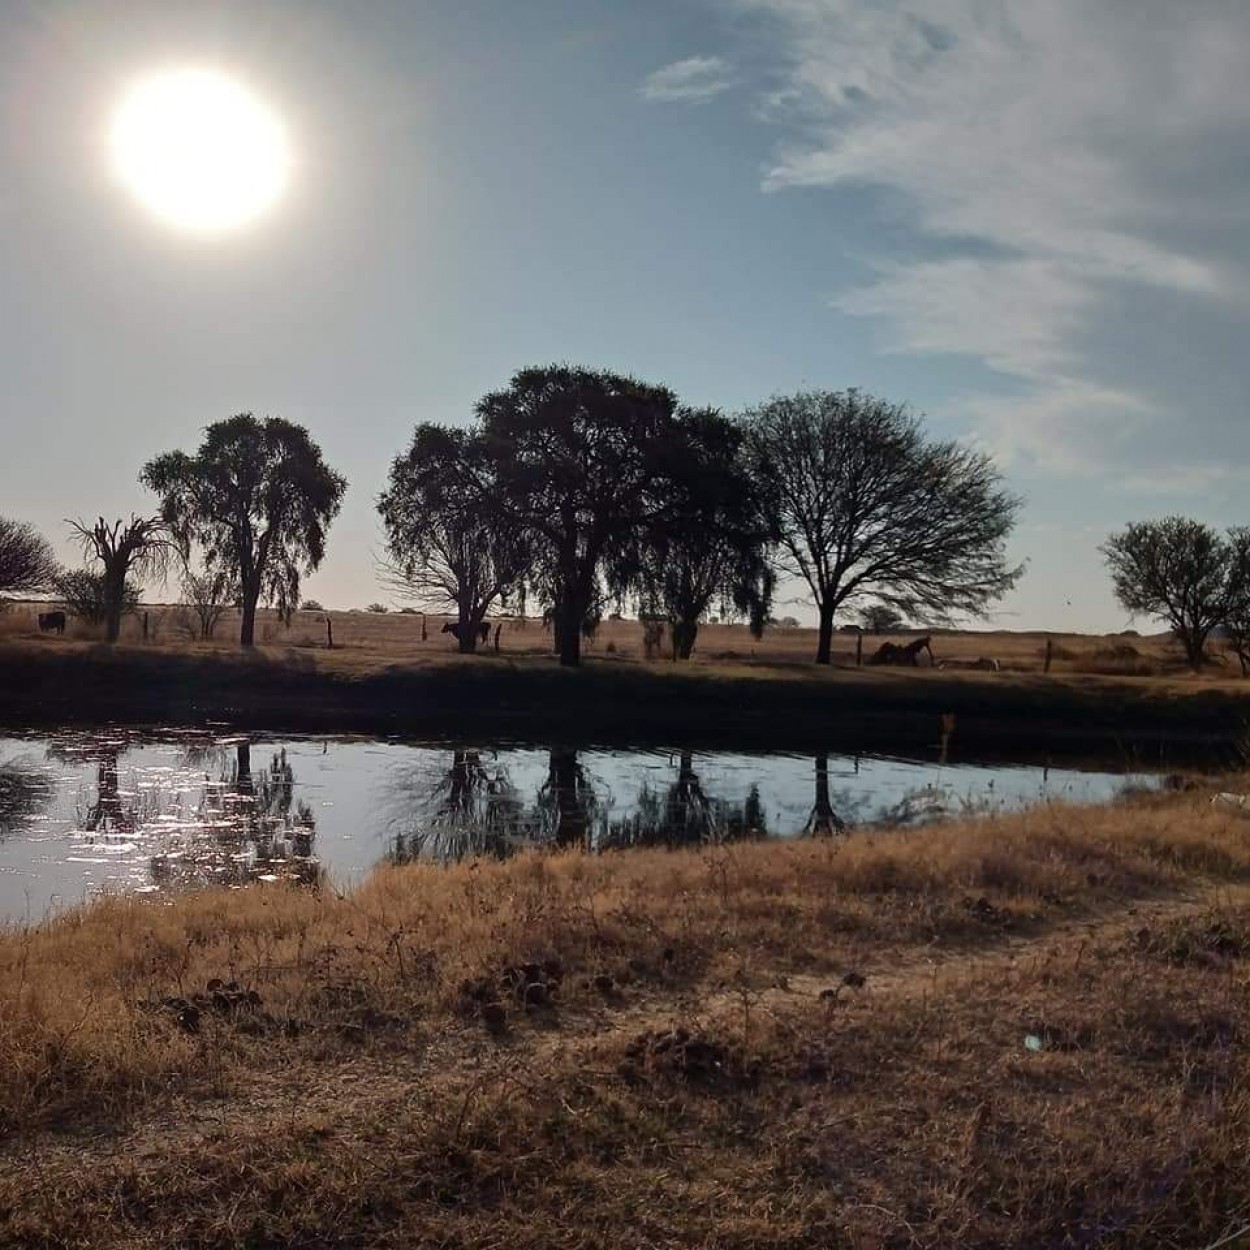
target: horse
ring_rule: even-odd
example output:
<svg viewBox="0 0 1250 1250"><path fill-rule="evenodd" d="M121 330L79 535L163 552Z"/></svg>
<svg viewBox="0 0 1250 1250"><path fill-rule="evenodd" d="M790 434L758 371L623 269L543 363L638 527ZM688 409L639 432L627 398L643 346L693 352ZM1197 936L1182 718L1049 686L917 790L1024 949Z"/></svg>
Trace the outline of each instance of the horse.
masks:
<svg viewBox="0 0 1250 1250"><path fill-rule="evenodd" d="M461 625L457 622L446 622L442 627L441 633L451 634L458 642L462 642L461 633ZM478 626L477 635L481 644L485 644L489 638L490 624L484 621Z"/></svg>
<svg viewBox="0 0 1250 1250"><path fill-rule="evenodd" d="M66 627L67 619L64 611L53 611L38 614L38 624L40 631L44 633L55 632L59 635L63 635Z"/></svg>
<svg viewBox="0 0 1250 1250"><path fill-rule="evenodd" d="M930 636L925 636L905 645L899 645L892 642L884 642L866 662L870 665L889 665L918 666L918 655L921 650L928 650L931 666L934 662Z"/></svg>

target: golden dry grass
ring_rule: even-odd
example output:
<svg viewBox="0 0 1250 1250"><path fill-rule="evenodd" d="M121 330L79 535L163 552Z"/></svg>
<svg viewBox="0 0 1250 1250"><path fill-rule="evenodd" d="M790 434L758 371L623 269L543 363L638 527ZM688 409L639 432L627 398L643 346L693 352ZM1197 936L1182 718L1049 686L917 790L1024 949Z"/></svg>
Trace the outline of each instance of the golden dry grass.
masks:
<svg viewBox="0 0 1250 1250"><path fill-rule="evenodd" d="M958 666L983 658L996 660L1007 673L1041 673L1048 639L1052 646L1053 675L1096 674L1119 677L1168 677L1186 682L1218 683L1239 678L1239 662L1216 642L1210 647L1216 662L1196 678L1186 667L1182 653L1166 633L1147 636L1064 634L1039 631L969 630L935 632L933 646L936 659ZM331 660L335 668L371 672L391 664L436 661L456 655L454 640L440 632L447 617L428 616L424 642L420 615L333 611L329 614L336 651ZM760 666L811 666L816 652L816 629L778 626L769 629L762 640L753 639L745 625L708 624L701 627L695 655L687 667L734 671ZM155 605L149 609L149 646L191 652L234 650L238 631L237 612L227 613L210 643L196 641L179 607ZM271 610L259 613L257 642L265 653L324 652L327 637L325 612L298 612L288 629ZM52 647L71 641L98 641L102 631L71 620L65 639L39 636L36 617L51 605L33 601L15 603L0 619L0 636L11 642L28 639ZM643 662L642 626L634 620L606 621L584 650L588 657L629 662ZM551 653L551 635L536 618L502 617L501 654L511 657L541 657ZM856 664L855 635L837 633L834 640L833 664L846 667ZM905 642L918 635L912 633L863 637L865 658L883 641ZM141 615L124 622L122 642L143 643ZM671 667L662 655L658 666Z"/></svg>
<svg viewBox="0 0 1250 1250"><path fill-rule="evenodd" d="M1250 1215L1247 962L1250 949L1250 823L1200 792L825 841L585 857L529 854L510 862L383 869L349 896L263 887L163 901L108 900L0 942L0 1243L27 1246L985 1246L1202 1246Z"/></svg>

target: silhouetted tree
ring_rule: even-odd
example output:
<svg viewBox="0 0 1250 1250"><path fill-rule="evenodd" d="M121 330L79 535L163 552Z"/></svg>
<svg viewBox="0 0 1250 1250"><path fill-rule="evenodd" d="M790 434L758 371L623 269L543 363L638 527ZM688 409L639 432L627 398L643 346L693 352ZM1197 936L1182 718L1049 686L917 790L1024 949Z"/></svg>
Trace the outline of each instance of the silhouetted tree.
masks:
<svg viewBox="0 0 1250 1250"><path fill-rule="evenodd" d="M383 567L389 584L431 612L456 611L458 648L465 653L476 651L482 622L495 603L505 603L518 588L528 567L526 532L506 513L497 474L480 432L425 423L416 428L410 448L392 463L388 489L379 497L378 506L386 534L387 560Z"/></svg>
<svg viewBox="0 0 1250 1250"><path fill-rule="evenodd" d="M1197 670L1201 665L1207 640L1216 626L1245 619L1250 613L1250 528L1229 528L1226 536L1198 521L1177 515L1157 520L1131 523L1122 531L1112 534L1100 549L1111 572L1115 596L1128 613L1166 620L1184 649L1188 663Z"/></svg>
<svg viewBox="0 0 1250 1250"><path fill-rule="evenodd" d="M52 548L46 539L31 525L0 516L0 594L33 593L49 590L53 585L59 570Z"/></svg>
<svg viewBox="0 0 1250 1250"><path fill-rule="evenodd" d="M91 526L80 520L66 522L88 561L98 565L101 579L104 621L107 641L115 642L119 636L122 618L126 610L127 583L132 574L137 578L163 573L174 548L170 531L160 517L142 517L132 514L129 521L117 520L110 524L102 516Z"/></svg>
<svg viewBox="0 0 1250 1250"><path fill-rule="evenodd" d="M753 635L761 637L771 604L774 576L766 557L770 537L744 460L742 430L712 409L681 412L680 431L667 472L670 481L662 509L656 512L647 531L641 562L641 599L645 615L667 618L675 658L689 659L697 637L699 623L715 602L724 616L746 615Z"/></svg>
<svg viewBox="0 0 1250 1250"><path fill-rule="evenodd" d="M299 601L300 576L312 573L324 558L326 533L340 507L347 480L329 468L305 428L277 417L259 420L246 412L208 426L197 454L170 452L151 460L142 470L141 482L162 497L162 516L187 553L193 541L203 545L207 570L224 572L237 583L241 606L241 645L254 646L256 608L263 595L287 619Z"/></svg>
<svg viewBox="0 0 1250 1250"><path fill-rule="evenodd" d="M54 591L68 613L91 625L106 623L109 609L104 574L84 569L62 571L54 581ZM127 581L123 587L121 613L123 617L136 611L141 601L141 587L133 581Z"/></svg>
<svg viewBox="0 0 1250 1250"><path fill-rule="evenodd" d="M834 615L845 604L867 594L911 616L921 613L940 622L957 613L979 614L1015 584L1024 569L1006 564L1004 545L1021 503L1004 489L989 457L953 442L927 442L920 423L905 407L853 390L844 392L807 392L772 399L746 416L761 503L779 540L780 569L806 581L819 614L818 663L829 663Z"/></svg>
<svg viewBox="0 0 1250 1250"><path fill-rule="evenodd" d="M860 611L859 618L865 628L878 635L884 632L897 631L904 626L904 618L896 609L886 604L871 604Z"/></svg>
<svg viewBox="0 0 1250 1250"><path fill-rule="evenodd" d="M528 584L552 610L556 642L562 665L579 664L583 627L597 619L607 596L620 596L637 583L643 534L652 515L664 505L662 486L675 432L675 398L669 390L612 373L561 366L551 366L518 371L507 389L486 395L476 406L510 517L533 545Z"/></svg>

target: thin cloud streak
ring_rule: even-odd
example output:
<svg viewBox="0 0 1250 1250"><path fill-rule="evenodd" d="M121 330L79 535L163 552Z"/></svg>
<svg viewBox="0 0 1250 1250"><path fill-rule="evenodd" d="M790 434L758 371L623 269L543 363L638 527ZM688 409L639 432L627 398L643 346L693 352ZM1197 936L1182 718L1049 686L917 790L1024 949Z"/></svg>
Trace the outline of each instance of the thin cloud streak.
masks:
<svg viewBox="0 0 1250 1250"><path fill-rule="evenodd" d="M720 57L695 56L675 62L656 70L647 77L639 89L641 97L650 102L663 102L700 103L708 101L730 88L733 84L732 67Z"/></svg>
<svg viewBox="0 0 1250 1250"><path fill-rule="evenodd" d="M1092 341L1112 290L1162 291L1244 312L1250 287L1240 259L1203 253L1192 226L1212 217L1212 190L1245 163L1244 127L1250 122L1250 96L1242 88L1242 55L1250 43L1250 11L1202 0L1181 6L1154 0L1089 5L1085 0L934 0L885 6L870 0L740 0L741 6L767 19L782 48L785 81L765 99L765 115L795 132L764 175L764 188L872 186L901 195L917 230L916 257L877 264L874 280L835 299L841 312L881 319L887 351L962 353L1025 385L1023 394L974 396L969 406L990 441L1056 468L1097 461L1122 442L1123 431L1157 410L1151 395L1101 377Z"/></svg>

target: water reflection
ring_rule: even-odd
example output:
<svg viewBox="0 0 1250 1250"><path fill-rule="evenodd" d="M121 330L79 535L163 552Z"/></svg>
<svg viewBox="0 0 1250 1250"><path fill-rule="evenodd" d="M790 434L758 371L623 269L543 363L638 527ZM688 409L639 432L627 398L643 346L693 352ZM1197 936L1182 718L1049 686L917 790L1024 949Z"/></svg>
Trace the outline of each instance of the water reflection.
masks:
<svg viewBox="0 0 1250 1250"><path fill-rule="evenodd" d="M284 748L272 753L268 765L255 775L252 766L252 743L246 737L233 742L233 758L220 761L217 781L205 780L201 798L180 830L176 845L151 857L152 880L160 886L194 886L208 884L244 885L252 881L290 880L305 885L316 884L321 870L313 850L316 831L315 817L307 802L295 800L296 775Z"/></svg>
<svg viewBox="0 0 1250 1250"><path fill-rule="evenodd" d="M686 846L768 836L768 827L758 786L752 783L745 798L735 801L709 794L701 777L695 769L693 752L683 751L678 755L677 776L662 795L645 781L640 788L633 813L626 817L609 822L603 843L604 847L650 846Z"/></svg>
<svg viewBox="0 0 1250 1250"><path fill-rule="evenodd" d="M403 772L391 787L392 824L396 827L386 851L387 860L402 864L423 856L447 861L482 855L504 858L520 845L536 840L539 827L537 811L528 809L497 754L472 749L453 749L448 766L434 772L420 766Z"/></svg>
<svg viewBox="0 0 1250 1250"><path fill-rule="evenodd" d="M27 828L51 803L55 790L52 780L34 764L20 756L0 760L0 840Z"/></svg>
<svg viewBox="0 0 1250 1250"><path fill-rule="evenodd" d="M268 881L318 882L324 865L338 883L357 880L383 859L503 857L526 845L603 850L644 846L694 846L776 835L837 837L866 824L914 824L951 814L1004 809L1054 799L1094 801L1110 798L1127 783L1125 777L1018 766L980 767L865 757L608 750L567 746L490 747L479 744L421 745L361 739L269 742L254 736L208 732L112 733L64 733L45 740L0 737L0 917L39 917L50 905L104 890L147 890Z"/></svg>
<svg viewBox="0 0 1250 1250"><path fill-rule="evenodd" d="M126 884L144 887L196 887L211 884L243 885L252 881L290 879L302 884L315 884L320 870L313 848L317 823L307 803L295 800L296 776L283 748L276 751L258 777L253 774L250 739L190 740L182 745L180 767L136 768L123 786L121 756L144 745L141 739L124 733L106 736L77 735L54 740L47 748L48 758L65 764L95 764L95 785L76 801L76 860L129 865ZM146 863L147 881L140 880L139 863Z"/></svg>

